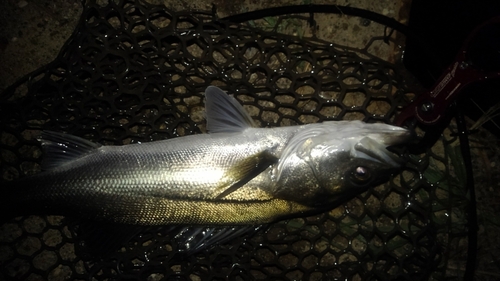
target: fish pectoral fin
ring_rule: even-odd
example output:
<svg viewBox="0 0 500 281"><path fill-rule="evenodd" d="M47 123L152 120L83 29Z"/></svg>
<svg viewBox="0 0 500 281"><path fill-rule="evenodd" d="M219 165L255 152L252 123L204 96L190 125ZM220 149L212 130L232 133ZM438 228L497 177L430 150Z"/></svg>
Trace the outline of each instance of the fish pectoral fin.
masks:
<svg viewBox="0 0 500 281"><path fill-rule="evenodd" d="M45 157L42 163L42 169L47 170L57 167L75 160L93 151L101 146L101 145L89 141L82 138L67 134L50 131L43 131L39 139L42 145L44 151Z"/></svg>
<svg viewBox="0 0 500 281"><path fill-rule="evenodd" d="M248 158L242 161L236 165L227 172L227 177L231 179L230 184L219 188L224 189L215 199L221 199L234 192L271 166L272 165L278 163L278 158L266 151L263 152Z"/></svg>
<svg viewBox="0 0 500 281"><path fill-rule="evenodd" d="M255 127L253 120L250 116L238 102L236 99L230 96L216 86L209 86L205 92L206 101L205 102L206 117L207 123L207 129L209 133L232 132L240 132L250 127Z"/></svg>

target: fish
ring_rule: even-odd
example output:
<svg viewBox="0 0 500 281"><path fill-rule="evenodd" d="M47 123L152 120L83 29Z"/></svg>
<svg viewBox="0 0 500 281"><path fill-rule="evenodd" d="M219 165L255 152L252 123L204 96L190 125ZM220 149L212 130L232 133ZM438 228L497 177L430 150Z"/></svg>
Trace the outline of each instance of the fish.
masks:
<svg viewBox="0 0 500 281"><path fill-rule="evenodd" d="M207 133L191 135L158 141L117 146L106 146L72 135L44 130L39 139L43 149L42 173L5 183L2 190L5 195L0 200L3 214L15 215L46 214L72 216L100 222L145 226L177 225L210 226L260 225L291 217L332 209L349 198L386 181L401 169L404 160L387 148L407 143L413 136L407 129L386 124L357 121L328 121L320 123L270 128L257 128L252 118L235 98L215 86L209 86L205 92L205 113Z"/></svg>

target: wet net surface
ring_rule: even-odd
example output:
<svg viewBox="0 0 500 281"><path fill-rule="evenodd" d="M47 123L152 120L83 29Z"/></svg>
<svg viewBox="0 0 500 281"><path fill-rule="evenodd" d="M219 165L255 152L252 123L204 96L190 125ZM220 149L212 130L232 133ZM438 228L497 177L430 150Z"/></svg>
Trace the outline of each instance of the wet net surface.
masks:
<svg viewBox="0 0 500 281"><path fill-rule="evenodd" d="M416 91L407 84L407 74L393 64L369 54L368 48L357 50L311 38L300 38L252 27L256 23L234 24L218 21L211 12L173 12L164 7L129 0L103 4L87 3L82 16L82 21L56 61L3 93L0 140L2 176L4 180L12 180L39 172L42 153L36 138L43 129L66 132L103 144L118 145L166 139L204 132L203 93L207 85L215 85L234 95L261 127L283 126L343 119L390 123L400 106L404 106ZM164 229L150 229L135 237L119 251L104 259L92 259L78 253L79 241L64 218L31 216L12 219L0 227L0 247L1 279L10 280L124 279L139 280L245 280L262 279L285 280L421 280L445 277L449 267L451 245L459 244L466 233L464 209L467 203L459 166L453 161L459 156L455 139L448 129L445 136L424 155L409 155L408 168L384 185L375 187L329 212L310 217L281 221L260 230L251 237L245 236L188 257L176 255L178 246ZM385 38L374 38L370 43Z"/></svg>

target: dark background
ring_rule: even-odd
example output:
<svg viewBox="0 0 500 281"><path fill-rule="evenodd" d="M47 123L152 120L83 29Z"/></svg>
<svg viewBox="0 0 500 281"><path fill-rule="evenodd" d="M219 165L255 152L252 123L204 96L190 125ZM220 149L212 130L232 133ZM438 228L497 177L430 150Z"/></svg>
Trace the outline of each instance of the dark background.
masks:
<svg viewBox="0 0 500 281"><path fill-rule="evenodd" d="M500 16L500 1L433 0L412 0L409 25L419 37L408 37L406 44L405 65L418 79L426 87L431 87L433 83L451 63L467 37L476 26L496 16ZM481 110L485 111L490 107L500 102L500 79L490 80L490 81L473 84L467 87L461 94L462 99L460 104L467 116L475 120L482 115ZM480 54L486 53L489 55L483 58L500 72L500 24L493 33L499 36L487 36L484 45L477 46ZM484 126L496 135L500 137L500 117L496 117L493 122L489 122ZM483 48L488 51L483 53ZM491 47L495 48L492 53Z"/></svg>

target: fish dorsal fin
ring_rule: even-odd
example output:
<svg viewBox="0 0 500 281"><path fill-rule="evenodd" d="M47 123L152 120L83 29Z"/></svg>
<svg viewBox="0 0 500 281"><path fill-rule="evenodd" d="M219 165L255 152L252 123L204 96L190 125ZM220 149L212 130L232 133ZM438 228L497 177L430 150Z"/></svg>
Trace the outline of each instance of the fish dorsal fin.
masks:
<svg viewBox="0 0 500 281"><path fill-rule="evenodd" d="M101 145L89 141L82 138L67 134L50 131L43 131L39 139L45 154L45 157L42 163L42 169L49 170L75 160L93 151L101 146Z"/></svg>
<svg viewBox="0 0 500 281"><path fill-rule="evenodd" d="M240 132L250 127L255 127L255 124L250 116L236 100L217 87L213 86L209 86L206 90L205 94L206 98L206 102L205 107L206 111L207 129L209 133L232 132Z"/></svg>

